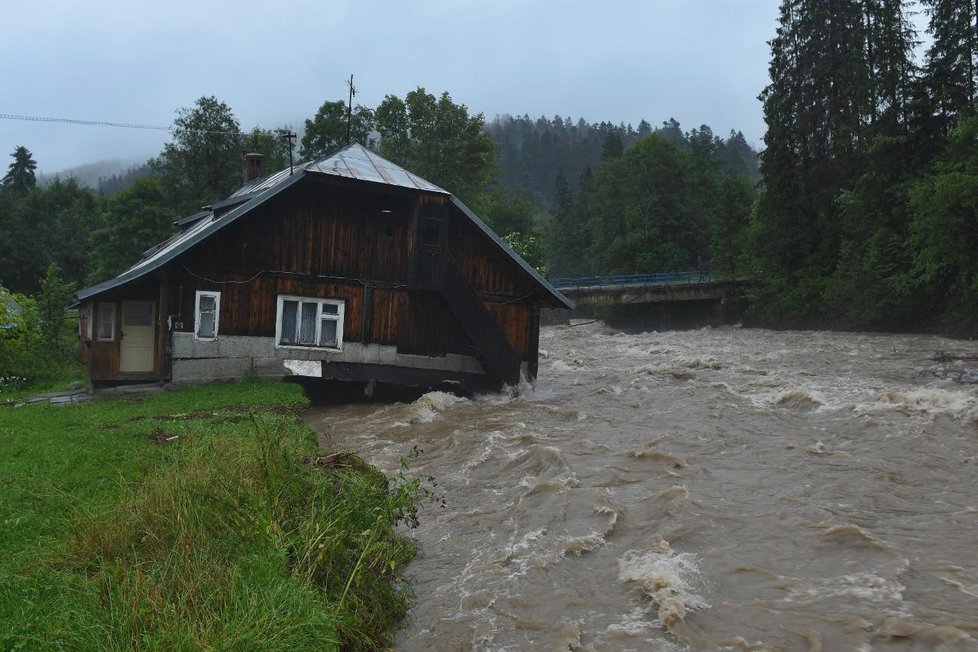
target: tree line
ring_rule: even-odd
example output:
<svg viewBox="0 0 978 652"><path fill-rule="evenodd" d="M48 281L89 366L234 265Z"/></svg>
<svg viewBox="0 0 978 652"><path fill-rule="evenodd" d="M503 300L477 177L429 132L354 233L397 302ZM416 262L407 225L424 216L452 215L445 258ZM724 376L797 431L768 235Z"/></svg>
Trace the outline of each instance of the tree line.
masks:
<svg viewBox="0 0 978 652"><path fill-rule="evenodd" d="M749 245L756 266L765 272L753 302L757 317L772 323L799 324L816 321L861 327L946 326L950 331L973 331L978 323L978 217L978 120L975 109L978 54L978 2L957 0L783 0L778 31L771 43L770 83L761 95L767 127L761 165L765 185L753 220ZM929 44L921 60L916 56L921 40L912 19L916 10L925 11Z"/></svg>
<svg viewBox="0 0 978 652"><path fill-rule="evenodd" d="M298 158L312 160L355 140L461 197L525 257L551 276L704 269L731 276L753 276L750 312L760 322L781 325L827 324L878 328L942 325L964 331L978 324L978 274L976 210L978 183L978 117L975 110L978 63L978 7L969 0L782 0L777 34L771 42L770 83L761 93L767 129L759 158L738 131L721 138L705 125L686 131L673 119L655 129L644 120L637 126L559 118L500 117L489 123L446 94L433 95L421 87L401 97L389 95L374 109L327 100L305 124ZM108 199L96 200L68 180L40 190L15 180L26 164L17 152L0 199L0 221L5 233L26 232L25 247L0 245L0 281L20 291L34 289L52 259L73 282L90 282L110 276L139 257L141 249L170 233L172 220L230 193L241 183L240 155L246 150L264 153L270 169L286 165L289 143L274 130L242 131L228 105L207 97L178 112L172 140L150 164L154 173ZM927 12L929 44L920 62L915 55L921 41L912 19L917 6Z"/></svg>

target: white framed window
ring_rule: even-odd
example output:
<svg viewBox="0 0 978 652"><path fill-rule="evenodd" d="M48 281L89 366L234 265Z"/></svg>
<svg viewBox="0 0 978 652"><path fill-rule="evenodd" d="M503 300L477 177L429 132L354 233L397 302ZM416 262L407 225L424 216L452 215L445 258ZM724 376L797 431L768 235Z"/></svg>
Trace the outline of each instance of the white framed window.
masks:
<svg viewBox="0 0 978 652"><path fill-rule="evenodd" d="M114 303L99 303L97 306L97 326L98 332L97 337L98 341L113 341L115 332L116 311L116 307Z"/></svg>
<svg viewBox="0 0 978 652"><path fill-rule="evenodd" d="M277 303L276 347L310 347L334 350L342 350L342 345L345 304L344 300L279 295Z"/></svg>
<svg viewBox="0 0 978 652"><path fill-rule="evenodd" d="M194 335L197 340L214 340L218 334L220 307L220 292L214 291L197 291L195 301L195 322Z"/></svg>

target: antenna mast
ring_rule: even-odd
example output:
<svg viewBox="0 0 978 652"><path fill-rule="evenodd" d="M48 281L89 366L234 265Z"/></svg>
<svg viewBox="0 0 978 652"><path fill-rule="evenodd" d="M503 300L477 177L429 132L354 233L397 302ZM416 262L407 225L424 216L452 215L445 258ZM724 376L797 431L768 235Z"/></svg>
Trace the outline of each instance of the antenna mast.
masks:
<svg viewBox="0 0 978 652"><path fill-rule="evenodd" d="M349 90L349 96L347 118L347 132L346 141L349 146L351 142L352 108L352 101L356 91L353 82L353 74L351 74L348 82Z"/></svg>

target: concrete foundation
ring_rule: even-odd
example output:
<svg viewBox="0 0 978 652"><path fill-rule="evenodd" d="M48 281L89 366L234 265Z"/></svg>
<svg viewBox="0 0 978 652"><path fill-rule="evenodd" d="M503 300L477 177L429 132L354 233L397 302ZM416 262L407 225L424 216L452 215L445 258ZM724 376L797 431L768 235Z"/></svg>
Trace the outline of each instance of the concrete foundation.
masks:
<svg viewBox="0 0 978 652"><path fill-rule="evenodd" d="M251 376L266 378L278 378L297 375L311 377L323 377L323 363L344 363L382 365L430 371L442 371L454 374L486 374L478 359L471 356L449 354L443 357L431 357L398 353L395 346L344 342L343 351L331 351L304 347L276 348L274 338L239 336L220 336L212 341L199 341L190 333L173 332L172 336L171 383L177 385L198 383L217 380L233 380Z"/></svg>

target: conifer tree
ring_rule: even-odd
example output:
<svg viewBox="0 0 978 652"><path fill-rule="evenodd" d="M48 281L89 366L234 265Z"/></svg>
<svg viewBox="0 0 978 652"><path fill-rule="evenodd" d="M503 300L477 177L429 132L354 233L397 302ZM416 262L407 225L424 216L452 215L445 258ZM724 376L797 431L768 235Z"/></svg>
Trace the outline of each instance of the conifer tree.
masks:
<svg viewBox="0 0 978 652"><path fill-rule="evenodd" d="M553 215L551 246L552 252L550 270L551 274L556 277L577 275L583 271L583 248L581 244L581 236L575 213L573 197L562 168L557 173L555 184L555 197Z"/></svg>
<svg viewBox="0 0 978 652"><path fill-rule="evenodd" d="M37 165L28 149L19 145L11 155L15 159L9 166L6 174L0 181L1 188L20 194L24 194L36 186L35 170Z"/></svg>
<svg viewBox="0 0 978 652"><path fill-rule="evenodd" d="M936 112L941 117L941 125L945 134L960 117L973 114L976 97L976 75L978 71L978 4L972 0L922 0L929 16L929 30L934 41L927 52L926 71L926 84Z"/></svg>

